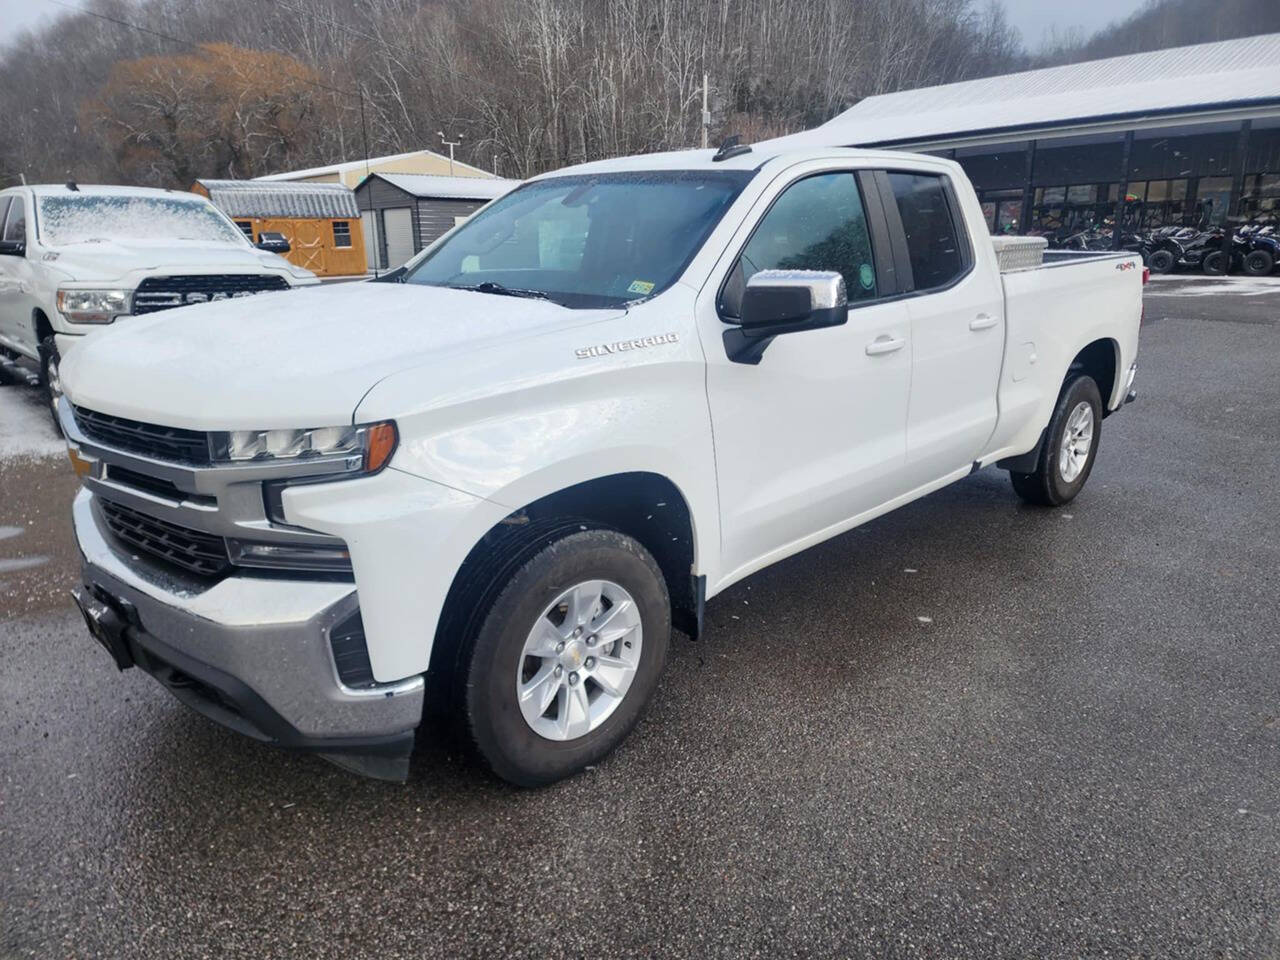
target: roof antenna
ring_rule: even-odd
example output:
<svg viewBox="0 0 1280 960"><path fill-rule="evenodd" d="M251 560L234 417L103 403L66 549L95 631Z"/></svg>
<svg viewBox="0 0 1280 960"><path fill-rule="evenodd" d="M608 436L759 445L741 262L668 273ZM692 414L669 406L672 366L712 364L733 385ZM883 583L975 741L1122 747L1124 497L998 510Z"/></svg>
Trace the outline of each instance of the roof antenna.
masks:
<svg viewBox="0 0 1280 960"><path fill-rule="evenodd" d="M65 187L66 189L73 192L79 192L79 188L75 181L70 179L66 182Z"/></svg>
<svg viewBox="0 0 1280 960"><path fill-rule="evenodd" d="M741 143L741 136L736 134L726 138L712 158L712 162L719 162L751 152L751 147Z"/></svg>

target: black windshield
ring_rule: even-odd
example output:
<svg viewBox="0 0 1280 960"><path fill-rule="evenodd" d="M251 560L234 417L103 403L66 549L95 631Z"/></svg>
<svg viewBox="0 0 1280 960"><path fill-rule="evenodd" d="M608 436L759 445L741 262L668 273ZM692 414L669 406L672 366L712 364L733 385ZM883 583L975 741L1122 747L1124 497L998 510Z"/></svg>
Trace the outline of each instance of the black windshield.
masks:
<svg viewBox="0 0 1280 960"><path fill-rule="evenodd" d="M674 171L568 176L526 184L481 211L408 272L403 282L471 289L521 296L543 296L569 307L610 307L656 295L676 280L752 174L738 171L693 172Z"/></svg>

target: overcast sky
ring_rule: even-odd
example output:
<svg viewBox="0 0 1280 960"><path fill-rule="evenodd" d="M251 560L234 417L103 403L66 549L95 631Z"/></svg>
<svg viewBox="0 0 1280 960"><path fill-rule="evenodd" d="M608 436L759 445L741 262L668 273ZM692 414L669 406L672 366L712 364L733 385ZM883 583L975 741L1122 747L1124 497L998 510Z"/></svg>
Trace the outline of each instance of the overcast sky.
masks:
<svg viewBox="0 0 1280 960"><path fill-rule="evenodd" d="M1126 17L1142 5L1143 0L1004 0L1011 21L1020 31L1027 47L1032 50L1038 48L1045 32L1054 27L1060 30L1078 27L1089 33L1113 21ZM0 45L23 29L35 27L66 12L66 8L41 0L0 0Z"/></svg>
<svg viewBox="0 0 1280 960"><path fill-rule="evenodd" d="M1003 0L1010 20L1021 33L1025 46L1032 52L1038 49L1046 33L1052 28L1062 31L1077 27L1088 35L1112 22L1126 18L1142 6L1145 0Z"/></svg>

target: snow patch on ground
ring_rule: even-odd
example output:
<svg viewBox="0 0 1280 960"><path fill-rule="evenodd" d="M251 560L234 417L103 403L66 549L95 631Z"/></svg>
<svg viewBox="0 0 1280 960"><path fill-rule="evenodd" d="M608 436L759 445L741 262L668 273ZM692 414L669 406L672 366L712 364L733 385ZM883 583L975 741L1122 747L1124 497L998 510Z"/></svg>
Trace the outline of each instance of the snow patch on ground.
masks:
<svg viewBox="0 0 1280 960"><path fill-rule="evenodd" d="M1205 297L1216 296L1236 296L1253 297L1280 294L1280 276L1260 277L1217 277L1186 275L1153 275L1147 290L1149 296Z"/></svg>
<svg viewBox="0 0 1280 960"><path fill-rule="evenodd" d="M24 385L0 385L0 460L52 458L66 456L66 444L56 431L44 401L43 391Z"/></svg>

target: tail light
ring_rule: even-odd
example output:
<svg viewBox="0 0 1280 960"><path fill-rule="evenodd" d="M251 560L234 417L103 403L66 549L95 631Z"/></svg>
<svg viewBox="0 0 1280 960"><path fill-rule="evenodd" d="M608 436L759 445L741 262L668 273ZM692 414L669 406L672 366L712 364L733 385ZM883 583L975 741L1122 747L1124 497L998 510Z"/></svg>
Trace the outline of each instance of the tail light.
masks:
<svg viewBox="0 0 1280 960"><path fill-rule="evenodd" d="M1144 266L1142 272L1142 283L1144 286L1149 283L1151 272L1149 267Z"/></svg>

